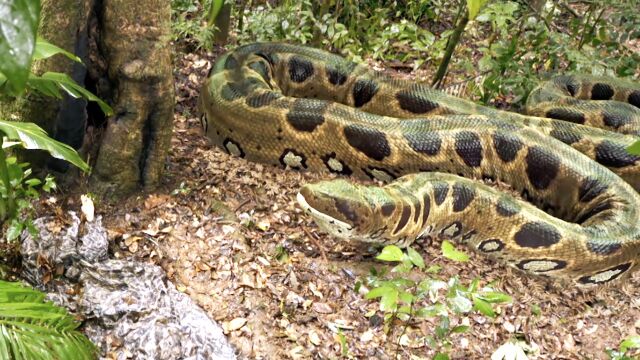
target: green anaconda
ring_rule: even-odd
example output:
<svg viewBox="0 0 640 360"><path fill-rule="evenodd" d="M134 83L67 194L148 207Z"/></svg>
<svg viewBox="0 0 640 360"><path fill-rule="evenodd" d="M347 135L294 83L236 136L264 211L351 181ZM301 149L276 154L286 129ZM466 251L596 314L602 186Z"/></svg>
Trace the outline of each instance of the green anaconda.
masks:
<svg viewBox="0 0 640 360"><path fill-rule="evenodd" d="M625 151L640 135L640 85L620 80L579 76L559 76L544 83L530 94L527 105L529 116L492 109L432 89L425 84L394 78L317 49L284 44L261 43L242 46L218 58L205 82L199 99L206 135L217 145L232 154L254 161L292 168L335 173L382 180L390 183L383 187L357 185L341 179L302 186L297 200L323 229L338 237L382 244L405 246L428 234L445 235L516 268L539 275L570 280L580 286L607 283L640 268L640 166L640 158ZM508 184L523 196L516 198L472 179L491 178Z"/></svg>

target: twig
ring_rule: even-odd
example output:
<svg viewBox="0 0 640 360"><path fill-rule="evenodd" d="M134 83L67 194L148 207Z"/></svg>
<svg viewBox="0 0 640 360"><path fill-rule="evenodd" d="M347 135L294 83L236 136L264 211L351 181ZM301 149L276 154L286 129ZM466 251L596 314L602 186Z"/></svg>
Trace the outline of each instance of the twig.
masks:
<svg viewBox="0 0 640 360"><path fill-rule="evenodd" d="M543 21L548 30L552 31L553 30L559 31L560 29L556 26L551 23L544 17L532 6L530 2L526 2L530 10L534 15L536 17L540 20ZM553 27L554 29L551 28Z"/></svg>
<svg viewBox="0 0 640 360"><path fill-rule="evenodd" d="M590 37L593 33L597 24L600 20L605 11L605 8L602 8L595 20L591 28L588 33ZM581 37L581 41L579 44L578 50L582 50L581 49L583 46L586 39L586 38L583 33L583 36Z"/></svg>
<svg viewBox="0 0 640 360"><path fill-rule="evenodd" d="M324 249L318 241L314 234L310 232L305 228L304 227L302 228L305 233L311 240L318 249L324 262L327 263L328 261L325 250Z"/></svg>
<svg viewBox="0 0 640 360"><path fill-rule="evenodd" d="M237 206L235 208L233 211L234 213L240 210L240 208L241 208L247 204L251 202L251 199L248 199L244 201Z"/></svg>
<svg viewBox="0 0 640 360"><path fill-rule="evenodd" d="M581 18L581 16L565 2L561 2L560 5L561 6L566 10L572 14L575 18Z"/></svg>

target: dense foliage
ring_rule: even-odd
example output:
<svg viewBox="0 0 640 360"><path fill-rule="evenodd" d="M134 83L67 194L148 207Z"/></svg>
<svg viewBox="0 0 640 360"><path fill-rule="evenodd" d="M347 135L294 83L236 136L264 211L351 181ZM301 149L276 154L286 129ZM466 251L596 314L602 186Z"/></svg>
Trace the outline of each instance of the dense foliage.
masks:
<svg viewBox="0 0 640 360"><path fill-rule="evenodd" d="M640 76L640 55L630 40L640 38L640 1L634 0L556 2L491 0L487 1L463 1L423 0L411 1L389 0L298 1L285 0L281 1L242 1L234 8L237 42L266 41L288 41L324 47L357 60L367 57L399 66L409 65L413 69L424 68L433 73L445 56L447 45L457 24L468 16L467 3L480 5L478 14L466 25L449 67L450 83L467 85L456 94L473 97L487 104L503 96L510 96L509 102L516 110L523 104L527 94L539 80L552 73L571 71L600 75L605 74L621 77ZM195 47L210 49L214 26L207 24L207 13L212 1L173 0L175 38L185 39Z"/></svg>
<svg viewBox="0 0 640 360"><path fill-rule="evenodd" d="M44 300L45 294L16 283L0 281L0 359L88 359L96 357L97 349L84 335L77 330L80 324L64 309ZM39 21L40 5L38 0L0 1L0 96L8 99L32 93L61 98L63 92L75 97L82 97L98 103L105 113L111 113L109 106L87 91L65 74L50 72L38 75L31 72L32 60L40 60L59 54L66 56L75 61L80 61L77 57L37 37L36 33ZM29 164L20 162L12 153L13 146L31 150L45 150L54 157L68 161L84 171L89 171L88 166L74 149L49 137L45 131L35 124L0 118L0 219L5 241L15 240L25 227L37 236L30 220L33 210L30 202L39 196L39 190L49 191L55 187L52 177L48 176L42 180L33 177Z"/></svg>

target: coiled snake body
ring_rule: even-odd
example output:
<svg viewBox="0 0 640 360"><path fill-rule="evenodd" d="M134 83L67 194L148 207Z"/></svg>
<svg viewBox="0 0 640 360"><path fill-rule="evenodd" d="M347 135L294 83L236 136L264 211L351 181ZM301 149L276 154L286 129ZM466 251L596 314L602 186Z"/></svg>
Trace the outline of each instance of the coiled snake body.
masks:
<svg viewBox="0 0 640 360"><path fill-rule="evenodd" d="M640 86L614 79L573 76L560 76L544 83L531 93L527 104L528 116L496 110L436 91L423 84L392 78L323 51L294 45L261 43L243 46L218 58L205 82L199 99L207 136L226 151L249 160L288 167L378 179L391 183L383 187L355 185L343 179L302 186L297 200L324 230L338 237L383 244L410 245L415 239L432 234L448 236L514 267L534 274L566 279L583 286L610 282L640 267L640 168L640 159L625 151L640 135ZM470 179L496 178L521 193L525 201Z"/></svg>

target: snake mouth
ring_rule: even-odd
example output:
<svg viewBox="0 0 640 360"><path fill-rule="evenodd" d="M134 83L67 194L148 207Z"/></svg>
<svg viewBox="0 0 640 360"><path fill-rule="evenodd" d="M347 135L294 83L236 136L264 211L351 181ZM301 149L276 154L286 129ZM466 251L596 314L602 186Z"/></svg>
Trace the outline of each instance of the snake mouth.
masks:
<svg viewBox="0 0 640 360"><path fill-rule="evenodd" d="M302 209L311 216L321 229L336 237L343 238L349 238L354 235L354 226L351 224L322 211L309 204L304 194L306 192L304 187L297 195L297 200ZM309 199L313 199L312 195Z"/></svg>

